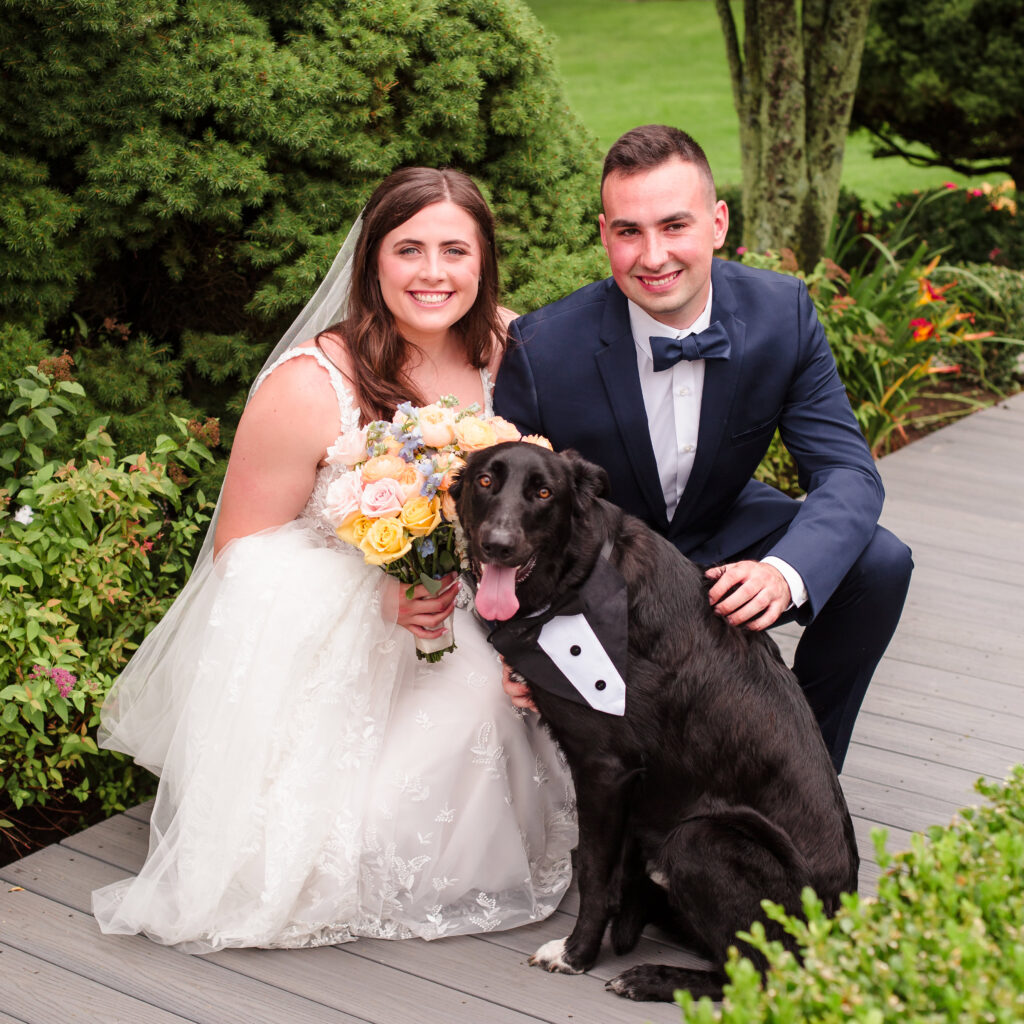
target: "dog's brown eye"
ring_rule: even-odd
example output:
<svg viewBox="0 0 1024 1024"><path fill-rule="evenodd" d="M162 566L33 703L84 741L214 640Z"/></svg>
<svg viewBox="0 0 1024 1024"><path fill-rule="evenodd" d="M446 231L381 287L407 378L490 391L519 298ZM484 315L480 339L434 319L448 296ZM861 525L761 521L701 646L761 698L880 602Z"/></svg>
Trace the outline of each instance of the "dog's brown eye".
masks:
<svg viewBox="0 0 1024 1024"><path fill-rule="evenodd" d="M479 486L483 488L490 488L492 481L490 474L480 474L477 479Z"/></svg>
<svg viewBox="0 0 1024 1024"><path fill-rule="evenodd" d="M550 488L546 487L540 487L537 492L538 497L545 500L549 499L552 495Z"/></svg>

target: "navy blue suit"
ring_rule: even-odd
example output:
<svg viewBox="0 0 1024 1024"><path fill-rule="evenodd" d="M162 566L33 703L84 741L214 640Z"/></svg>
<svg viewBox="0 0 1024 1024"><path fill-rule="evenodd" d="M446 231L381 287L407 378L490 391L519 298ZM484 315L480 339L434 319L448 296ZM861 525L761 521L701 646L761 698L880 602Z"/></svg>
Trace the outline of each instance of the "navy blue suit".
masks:
<svg viewBox="0 0 1024 1024"><path fill-rule="evenodd" d="M837 767L841 766L864 691L899 619L912 565L907 548L877 524L884 497L880 478L855 418L806 287L796 278L714 259L711 322L720 321L730 337L730 358L706 361L696 459L677 510L669 521L649 434L626 299L612 279L596 282L511 324L512 346L501 367L494 395L495 410L525 432L545 434L557 450L573 448L608 471L611 500L648 523L700 566L776 554L799 572L809 592L807 605L783 618L809 623L793 666L816 713ZM752 478L777 428L797 464L806 499L799 502Z"/></svg>

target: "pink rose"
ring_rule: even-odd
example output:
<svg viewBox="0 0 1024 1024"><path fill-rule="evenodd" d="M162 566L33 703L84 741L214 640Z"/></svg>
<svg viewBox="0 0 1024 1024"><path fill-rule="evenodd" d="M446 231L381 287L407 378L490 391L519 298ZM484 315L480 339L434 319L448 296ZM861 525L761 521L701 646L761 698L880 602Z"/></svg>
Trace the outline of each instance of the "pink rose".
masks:
<svg viewBox="0 0 1024 1024"><path fill-rule="evenodd" d="M351 430L339 436L335 442L327 451L327 464L351 467L367 458L366 436L366 427L355 430Z"/></svg>
<svg viewBox="0 0 1024 1024"><path fill-rule="evenodd" d="M389 478L383 478L369 483L364 487L360 504L360 508L363 514L371 518L398 515L401 511L403 506L402 489L396 480Z"/></svg>
<svg viewBox="0 0 1024 1024"><path fill-rule="evenodd" d="M362 493L362 485L358 471L352 471L344 474L329 485L325 498L323 516L331 526L336 528L346 524L359 513Z"/></svg>

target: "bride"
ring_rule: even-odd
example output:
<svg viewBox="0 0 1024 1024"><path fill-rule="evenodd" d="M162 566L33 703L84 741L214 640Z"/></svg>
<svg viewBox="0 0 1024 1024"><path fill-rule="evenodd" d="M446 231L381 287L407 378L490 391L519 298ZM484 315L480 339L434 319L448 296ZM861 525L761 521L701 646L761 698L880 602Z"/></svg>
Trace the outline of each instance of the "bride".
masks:
<svg viewBox="0 0 1024 1024"><path fill-rule="evenodd" d="M94 892L92 909L104 933L139 933L194 954L232 946L291 947L338 943L361 936L426 938L515 927L550 915L568 885L576 819L568 770L544 729L510 705L501 688L501 665L469 611L455 610L456 649L434 665L416 658L412 637L439 638L459 590L454 575L437 597L400 585L337 538L321 514L328 485L346 467L333 465L328 452L339 438L372 419L390 419L400 401L423 405L447 393L490 412L492 378L501 362L507 313L497 305L497 268L492 214L471 179L456 171L406 167L378 186L324 283L258 376L238 428L214 524L187 587L123 672L104 708L101 741L160 775L146 862L138 875Z"/></svg>

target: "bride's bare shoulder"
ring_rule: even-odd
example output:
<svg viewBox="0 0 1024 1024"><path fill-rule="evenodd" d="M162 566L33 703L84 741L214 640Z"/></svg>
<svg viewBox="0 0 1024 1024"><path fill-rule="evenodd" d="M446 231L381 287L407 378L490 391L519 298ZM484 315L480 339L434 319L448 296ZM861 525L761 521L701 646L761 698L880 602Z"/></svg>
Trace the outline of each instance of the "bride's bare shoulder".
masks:
<svg viewBox="0 0 1024 1024"><path fill-rule="evenodd" d="M276 421L284 415L306 423L320 419L333 422L337 420L338 399L328 371L322 361L323 356L317 357L315 342L311 339L292 348L285 358L280 359L262 379L243 412L243 419L251 420L268 416Z"/></svg>

